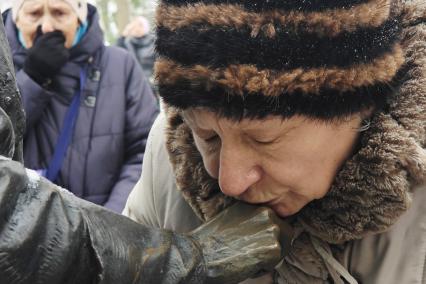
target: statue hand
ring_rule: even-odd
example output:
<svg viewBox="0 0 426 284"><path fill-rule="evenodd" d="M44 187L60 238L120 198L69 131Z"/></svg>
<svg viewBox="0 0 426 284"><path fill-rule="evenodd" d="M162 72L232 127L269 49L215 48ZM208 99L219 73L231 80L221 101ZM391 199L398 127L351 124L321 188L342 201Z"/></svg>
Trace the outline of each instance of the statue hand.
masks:
<svg viewBox="0 0 426 284"><path fill-rule="evenodd" d="M275 215L271 209L264 207L260 207L243 203L237 203L224 211L212 220L201 226L189 234L200 244L207 272L207 283L236 283L263 272L272 270L283 257L283 253L287 250L292 237L292 230L289 225Z"/></svg>

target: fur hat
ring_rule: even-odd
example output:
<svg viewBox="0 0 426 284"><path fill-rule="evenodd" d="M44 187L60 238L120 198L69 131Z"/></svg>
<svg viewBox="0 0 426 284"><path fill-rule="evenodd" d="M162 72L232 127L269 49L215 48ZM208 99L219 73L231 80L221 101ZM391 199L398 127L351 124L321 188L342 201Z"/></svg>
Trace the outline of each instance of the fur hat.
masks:
<svg viewBox="0 0 426 284"><path fill-rule="evenodd" d="M61 0L67 2L73 9L77 15L82 24L86 21L88 12L87 1L85 0ZM22 7L22 6L25 1L31 1L29 0L13 0L12 3L12 17L14 21L15 22L16 22L18 15L19 11Z"/></svg>
<svg viewBox="0 0 426 284"><path fill-rule="evenodd" d="M182 109L199 106L206 107L227 117L263 117L272 113L286 117L298 114L319 118L329 118L346 115L372 107L381 107L392 93L395 76L404 62L404 56L399 42L400 36L399 20L392 8L394 0L319 0L297 1L275 0L228 1L220 0L162 0L157 11L157 48L160 58L155 65L160 95L166 104Z"/></svg>

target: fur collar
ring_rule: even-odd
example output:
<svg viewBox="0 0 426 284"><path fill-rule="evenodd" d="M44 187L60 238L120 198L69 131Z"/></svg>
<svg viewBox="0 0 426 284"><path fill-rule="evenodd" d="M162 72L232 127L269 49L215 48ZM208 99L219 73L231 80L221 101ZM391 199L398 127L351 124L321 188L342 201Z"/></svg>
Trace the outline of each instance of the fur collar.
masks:
<svg viewBox="0 0 426 284"><path fill-rule="evenodd" d="M386 110L375 114L372 119L370 128L362 134L359 149L355 155L344 164L329 192L324 198L311 202L296 215L296 222L311 234L328 243L338 243L361 238L369 234L377 233L387 230L408 208L411 201L411 190L415 185L425 182L426 176L426 8L422 1L401 1L401 10L404 26L402 45L406 60L401 76L401 80ZM204 221L210 219L233 202L231 198L224 196L219 189L217 182L208 175L204 168L201 157L195 146L190 129L184 122L176 109L169 106L166 110L168 118L167 139L167 147L174 170L178 187L199 218Z"/></svg>

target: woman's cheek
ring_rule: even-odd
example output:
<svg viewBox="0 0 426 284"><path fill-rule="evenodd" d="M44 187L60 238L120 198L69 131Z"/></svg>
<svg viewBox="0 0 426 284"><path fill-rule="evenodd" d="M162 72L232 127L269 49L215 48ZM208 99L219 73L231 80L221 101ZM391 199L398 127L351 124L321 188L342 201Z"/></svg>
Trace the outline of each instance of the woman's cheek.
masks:
<svg viewBox="0 0 426 284"><path fill-rule="evenodd" d="M204 166L206 170L210 176L216 179L218 179L219 175L219 168L220 164L219 159L219 153L209 153L203 152L205 153L201 153L202 155Z"/></svg>
<svg viewBox="0 0 426 284"><path fill-rule="evenodd" d="M209 145L202 141L196 136L194 134L194 139L196 147L198 150L202 157L204 166L206 170L210 176L216 179L218 179L219 174L220 158L220 148L213 151Z"/></svg>
<svg viewBox="0 0 426 284"><path fill-rule="evenodd" d="M217 179L219 175L219 154L213 153L205 153L201 152L202 157L204 165L205 168L209 175L214 178Z"/></svg>
<svg viewBox="0 0 426 284"><path fill-rule="evenodd" d="M27 48L31 48L34 44L34 42L36 38L36 30L32 30L24 34L23 35L23 39Z"/></svg>
<svg viewBox="0 0 426 284"><path fill-rule="evenodd" d="M71 48L75 38L77 27L76 30L72 30L64 31L63 32L66 38L65 47L67 48Z"/></svg>
<svg viewBox="0 0 426 284"><path fill-rule="evenodd" d="M17 25L17 26L21 33L26 47L28 48L32 47L34 39L35 39L37 26L33 24L25 23L20 23L20 25Z"/></svg>

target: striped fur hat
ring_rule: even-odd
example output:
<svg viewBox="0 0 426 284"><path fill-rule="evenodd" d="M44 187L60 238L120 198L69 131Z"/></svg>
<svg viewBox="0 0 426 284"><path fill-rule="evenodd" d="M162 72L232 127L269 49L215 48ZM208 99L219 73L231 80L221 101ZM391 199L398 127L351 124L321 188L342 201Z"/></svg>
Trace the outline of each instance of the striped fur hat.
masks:
<svg viewBox="0 0 426 284"><path fill-rule="evenodd" d="M325 119L347 115L367 108L383 106L391 95L398 71L404 63L404 54L400 46L400 24L392 0L245 0L162 0L157 10L157 50L160 56L156 64L156 71L160 95L166 104L181 109L192 107L206 107L227 117L236 118L246 117L259 118L272 114L288 117L296 114Z"/></svg>

